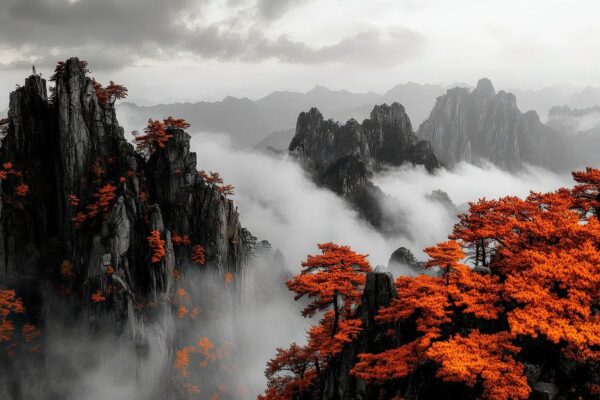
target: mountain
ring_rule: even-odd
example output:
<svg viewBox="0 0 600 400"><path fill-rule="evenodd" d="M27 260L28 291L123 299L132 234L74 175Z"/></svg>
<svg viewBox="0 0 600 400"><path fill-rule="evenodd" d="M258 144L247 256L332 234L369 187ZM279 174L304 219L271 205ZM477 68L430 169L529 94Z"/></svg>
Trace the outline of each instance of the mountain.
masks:
<svg viewBox="0 0 600 400"><path fill-rule="evenodd" d="M255 149L260 150L271 149L279 151L283 149L287 149L295 134L295 129L288 129L281 131L275 132L271 134L264 139L255 146Z"/></svg>
<svg viewBox="0 0 600 400"><path fill-rule="evenodd" d="M363 93L353 93L346 90L335 91L319 85L305 93L286 91L277 91L257 100L229 97L217 102L180 103L164 104L152 106L139 106L132 103L122 103L118 107L124 125L128 131L137 130L144 126L148 118L159 116L178 115L191 122L193 130L227 134L231 139L233 145L239 148L253 148L264 149L270 146L277 150L284 150L288 147L283 135L277 133L293 129L297 114L314 106L335 120L345 121L351 117L359 121L368 117L371 110L377 104L397 102L404 105L407 113L414 124L419 125L428 117L437 97L442 96L446 90L459 87L471 89L467 84L443 85L408 82L395 86L383 94L373 92ZM598 90L590 87L578 92L577 88L556 86L535 90L514 90L520 108L536 110L540 115L546 115L549 109L556 104L569 104L581 107L600 104L600 98L597 94Z"/></svg>
<svg viewBox="0 0 600 400"><path fill-rule="evenodd" d="M411 120L416 125L418 125L427 118L437 97L443 94L445 90L454 87L463 87L464 85L458 84L448 87L440 85L424 84L420 84L412 82L407 82L409 83L396 85L385 93L382 100L389 103L397 102L404 105L406 108Z"/></svg>
<svg viewBox="0 0 600 400"><path fill-rule="evenodd" d="M577 170L589 166L596 166L600 165L600 154L597 150L600 146L600 106L584 108L572 108L568 106L555 106L550 109L548 116L547 124L559 134L556 147L560 149L554 152L554 160L560 163L560 169L568 171Z"/></svg>
<svg viewBox="0 0 600 400"><path fill-rule="evenodd" d="M485 78L480 80L473 91L463 88L455 88L448 90L446 94L437 98L435 105L428 119L421 124L418 130L418 137L430 141L436 154L445 165L452 166L461 161L473 162L488 161L503 169L512 170L520 169L524 163L539 165L547 164L542 146L553 134L552 130L543 124L535 111L521 112L517 107L516 98L513 94L502 91L496 92L490 80Z"/></svg>
<svg viewBox="0 0 600 400"><path fill-rule="evenodd" d="M27 341L19 344L8 359L4 351L0 352L0 387L9 391L8 398L71 398L66 392L70 379L83 379L84 369L123 352L124 379L136 382L154 398L167 399L172 391L170 373L176 346L184 337L175 320L173 304L176 289L189 279L194 266L189 257L204 254L207 270L218 276L229 273L235 285L250 253L251 236L240 224L236 206L215 187L198 176L196 154L189 151L189 135L175 126L166 125L166 134L171 135L164 147L149 142L150 155L146 159L127 142L111 105L100 103L92 82L78 59L70 59L57 74L56 87L49 99L45 80L33 74L10 97L8 133L2 141L2 164L0 232L0 288L14 288L29 314L10 323L22 324L25 317L48 332L44 339L49 346L30 354L26 349ZM68 362L55 350L62 345L72 347L72 354L85 339L101 341L106 336L115 338L105 352L95 347L85 353L85 367L74 357ZM59 327L61 333L52 347L52 327ZM61 374L60 382L52 382L52 372Z"/></svg>
<svg viewBox="0 0 600 400"><path fill-rule="evenodd" d="M399 166L405 163L410 163L424 166L430 171L440 166L428 142L417 139L412 130L411 122L402 105L395 103L389 106L385 104L374 107L369 118L361 124L352 118L343 125L330 119L326 121L318 109L314 108L300 114L298 118L295 134L289 146L290 155L297 160L317 184L324 186L346 199L358 210L360 214L374 226L384 231L392 231L396 230L385 216L381 206L383 193L369 180L375 173L389 166Z"/></svg>
<svg viewBox="0 0 600 400"><path fill-rule="evenodd" d="M549 111L547 124L556 131L567 135L571 135L579 133L586 133L600 132L600 105L579 109L573 109L567 105L552 107Z"/></svg>
<svg viewBox="0 0 600 400"><path fill-rule="evenodd" d="M144 126L148 118L159 116L178 115L192 123L192 129L229 135L234 146L241 148L255 147L262 149L271 146L278 150L286 149L289 143L282 139L265 139L270 136L275 137L281 132L293 129L296 118L301 111L315 107L337 120L346 120L350 118L361 120L368 117L375 104L399 102L404 105L412 120L419 122L428 114L437 96L443 94L444 87L440 85L423 85L415 83L408 83L395 86L383 95L372 92L364 93L354 93L344 90L334 91L318 85L305 93L282 91L272 93L258 100L242 99L228 97L219 102L177 103L152 106L138 106L132 103L123 103L118 106L119 113L125 117L125 126L131 131ZM277 146L286 143L283 147L275 147L269 140L274 140Z"/></svg>

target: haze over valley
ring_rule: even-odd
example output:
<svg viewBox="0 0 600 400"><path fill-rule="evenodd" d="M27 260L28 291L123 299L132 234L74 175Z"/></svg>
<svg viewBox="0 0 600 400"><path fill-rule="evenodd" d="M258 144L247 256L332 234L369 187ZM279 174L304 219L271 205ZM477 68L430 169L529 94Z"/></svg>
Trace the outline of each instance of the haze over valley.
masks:
<svg viewBox="0 0 600 400"><path fill-rule="evenodd" d="M597 1L394 0L6 0L0 6L0 400L550 400L593 399L600 395L600 48Z"/></svg>

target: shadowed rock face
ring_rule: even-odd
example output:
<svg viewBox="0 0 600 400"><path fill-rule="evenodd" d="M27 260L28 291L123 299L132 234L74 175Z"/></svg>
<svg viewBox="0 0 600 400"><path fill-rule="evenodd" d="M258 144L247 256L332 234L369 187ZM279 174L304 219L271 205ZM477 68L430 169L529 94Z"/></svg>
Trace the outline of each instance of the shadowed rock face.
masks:
<svg viewBox="0 0 600 400"><path fill-rule="evenodd" d="M412 274L423 274L425 271L425 262L417 260L413 254L410 250L404 247L400 247L392 253L388 262L388 269L393 270L397 268L408 268Z"/></svg>
<svg viewBox="0 0 600 400"><path fill-rule="evenodd" d="M440 166L428 142L418 140L412 131L412 125L402 105L394 102L391 106L385 105L376 106L371 113L370 119L365 119L361 125L354 118L342 125L332 120L325 120L317 108L299 114L295 135L289 147L290 154L295 157L317 184L324 186L346 199L357 208L362 215L376 227L385 229L385 220L377 203L384 194L369 181L375 173L387 167L399 166L406 163L422 165L430 171Z"/></svg>
<svg viewBox="0 0 600 400"><path fill-rule="evenodd" d="M542 124L536 112L530 111L523 113L517 108L516 99L513 94L502 91L496 93L490 80L485 78L479 81L476 88L471 92L465 88L455 88L448 90L446 94L437 98L435 105L428 119L420 125L418 132L419 137L430 141L436 154L442 163L452 166L461 161L474 162L483 160L491 162L501 168L509 170L521 169L523 163L538 165L545 165L543 146L545 141L553 134L549 128Z"/></svg>
<svg viewBox="0 0 600 400"><path fill-rule="evenodd" d="M17 287L35 321L43 321L51 315L43 303L46 289L65 284L71 294L64 302L77 310L70 318L69 324L80 325L81 329L122 334L131 339L138 348L158 354L164 366L169 367L175 333L170 301L174 284L174 268L185 271L189 263L189 249L183 246L173 249L171 234L189 235L193 243L205 246L208 267L223 272L237 273L246 264L248 232L240 226L237 211L232 202L198 177L195 154L189 151L190 136L182 130L168 130L173 136L164 149L159 149L146 160L125 139L112 107L103 108L99 105L94 88L77 59L70 59L58 77L54 94L49 102L45 80L36 75L29 77L24 85L10 95L9 131L2 143L1 162L13 162L30 188L30 194L20 203L10 202L3 196L0 219L0 286ZM108 184L116 186L116 196L107 213L77 227L71 219L96 201L98 188ZM153 229L159 231L165 243L165 257L159 262L151 263L152 252L147 239ZM69 282L61 282L60 265L65 260L72 264L74 278ZM110 287L112 292L110 300L98 305L90 300L91 294L100 289L105 294ZM69 204L70 195L78 196L80 205ZM152 303L151 309L141 309L136 305ZM8 182L2 181L3 193ZM166 379L161 375L149 379Z"/></svg>
<svg viewBox="0 0 600 400"><path fill-rule="evenodd" d="M377 389L363 381L351 375L350 371L356 364L358 354L366 352L380 352L387 343L389 339L379 328L374 319L380 308L387 306L397 295L392 273L370 272L367 276L365 288L357 314L361 320L363 329L358 338L348 345L344 349L332 362L330 367L326 372L324 395L323 399L338 399L342 400L359 399L377 399Z"/></svg>

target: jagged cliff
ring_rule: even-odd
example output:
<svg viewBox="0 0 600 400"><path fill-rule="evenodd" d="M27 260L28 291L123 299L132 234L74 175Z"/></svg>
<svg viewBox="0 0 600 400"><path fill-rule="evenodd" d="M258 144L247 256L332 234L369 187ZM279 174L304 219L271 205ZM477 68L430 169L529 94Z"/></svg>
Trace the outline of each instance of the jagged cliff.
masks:
<svg viewBox="0 0 600 400"><path fill-rule="evenodd" d="M352 118L343 125L331 120L325 120L317 108L299 114L295 135L290 144L289 149L291 155L296 158L317 184L324 186L348 200L370 222L377 228L387 230L385 218L379 206L382 193L370 180L375 173L387 167L399 166L405 163L411 163L424 166L430 171L440 166L428 141L418 140L412 130L411 122L402 105L395 103L389 106L385 104L374 107L369 119L364 120L362 125Z"/></svg>
<svg viewBox="0 0 600 400"><path fill-rule="evenodd" d="M8 133L3 140L0 158L22 171L22 179L29 187L29 195L17 203L6 196L2 197L0 224L0 286L15 287L24 299L31 318L43 327L54 311L45 303L47 297L60 290L64 296L60 300L74 311L65 323L74 329L95 332L109 332L128 338L138 350L139 359L151 357L164 367L170 364L175 333L170 301L175 281L175 270L184 275L189 263L190 249L184 246L173 248L172 235L188 235L192 243L204 246L208 268L222 272L238 272L244 267L248 253L245 240L251 235L240 226L237 211L233 203L197 175L195 154L189 151L190 136L181 129L168 129L173 137L147 159L141 156L125 138L112 106L103 106L99 102L91 80L78 59L69 59L57 77L54 92L49 99L45 80L34 74L10 96ZM158 231L165 247L164 257L152 263L153 250L147 240L152 231ZM157 398L170 398L164 368L158 367L155 376L144 376L149 382L164 381L164 393L156 393ZM90 297L97 291L110 294L103 302L93 302ZM14 386L14 399L22 398L24 389ZM76 222L82 211L87 215L87 220ZM8 182L3 180L3 193Z"/></svg>
<svg viewBox="0 0 600 400"><path fill-rule="evenodd" d="M358 337L349 345L331 362L331 366L326 372L324 382L325 389L323 399L338 399L342 400L361 399L378 399L378 388L350 374L350 370L356 365L358 354L369 352L378 352L384 350L390 339L376 324L375 319L380 308L388 305L397 296L392 273L371 272L367 274L365 287L360 306L357 311L357 315L361 319L363 330ZM300 400L310 400L303 398Z"/></svg>
<svg viewBox="0 0 600 400"><path fill-rule="evenodd" d="M485 78L480 80L473 91L459 87L448 90L446 94L437 98L435 105L428 119L421 124L418 130L419 137L430 141L436 154L442 163L452 166L461 161L474 162L482 160L491 162L501 168L509 170L521 169L523 163L538 165L548 164L542 148L553 132L541 122L535 110L523 113L518 109L516 98L513 94L502 91L496 92L490 80Z"/></svg>

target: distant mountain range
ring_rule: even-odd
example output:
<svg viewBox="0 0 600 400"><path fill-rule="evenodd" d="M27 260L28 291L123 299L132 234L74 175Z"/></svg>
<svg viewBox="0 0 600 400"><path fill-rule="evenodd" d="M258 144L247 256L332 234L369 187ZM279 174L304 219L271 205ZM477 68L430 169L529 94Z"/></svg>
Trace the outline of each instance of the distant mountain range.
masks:
<svg viewBox="0 0 600 400"><path fill-rule="evenodd" d="M187 119L192 125L192 130L221 133L231 136L233 146L240 148L264 148L271 147L281 150L286 149L293 136L297 117L303 111L315 107L334 120L345 121L351 118L361 121L369 116L370 111L378 104L398 102L404 106L414 127L419 126L428 116L434 105L437 98L453 87L470 87L465 84L447 85L407 83L396 85L382 95L374 92L362 93L353 93L346 90L334 91L320 85L305 93L282 91L277 91L257 100L243 98L227 97L221 101L209 102L160 104L153 106L141 106L126 102L118 106L121 122L128 131L142 128L148 118L159 118L172 115ZM591 87L581 90L570 87L555 86L538 90L510 90L515 96L520 110L536 110L543 120L551 107L561 104L567 104L573 107L589 107L600 104L600 89Z"/></svg>
<svg viewBox="0 0 600 400"><path fill-rule="evenodd" d="M118 106L121 115L126 114L126 118L122 123L129 129L138 129L144 126L146 119L172 115L184 118L192 124L192 129L231 135L234 146L242 148L252 148L272 134L272 140L267 140L265 148L274 143L278 146L285 144L286 148L293 136L293 130L299 113L312 107L317 107L333 119L344 121L350 118L360 120L368 118L370 112L376 104L399 102L405 106L412 121L422 121L428 114L436 98L448 88L440 85L424 85L413 83L408 83L395 86L383 95L374 92L362 93L354 93L344 90L334 91L318 85L306 93L283 91L274 92L258 100L230 97L218 102L208 102L164 104L148 107L136 105L132 103L124 103Z"/></svg>

